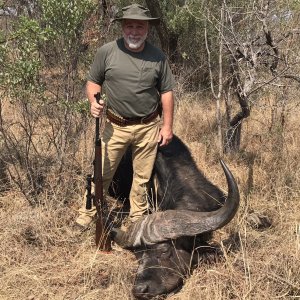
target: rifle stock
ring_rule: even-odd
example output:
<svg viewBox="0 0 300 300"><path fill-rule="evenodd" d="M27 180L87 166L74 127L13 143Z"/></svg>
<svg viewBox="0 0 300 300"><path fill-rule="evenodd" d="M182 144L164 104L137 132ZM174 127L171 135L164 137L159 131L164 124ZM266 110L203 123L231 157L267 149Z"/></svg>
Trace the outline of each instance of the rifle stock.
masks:
<svg viewBox="0 0 300 300"><path fill-rule="evenodd" d="M95 188L95 192L93 198L97 213L96 226L96 235L95 239L98 249L106 251L111 251L111 242L109 230L109 226L108 211L106 203L104 198L103 191L102 168L102 151L100 133L100 122L99 118L96 118L95 147L94 172L93 180ZM94 95L98 103L99 103L101 97L100 92Z"/></svg>

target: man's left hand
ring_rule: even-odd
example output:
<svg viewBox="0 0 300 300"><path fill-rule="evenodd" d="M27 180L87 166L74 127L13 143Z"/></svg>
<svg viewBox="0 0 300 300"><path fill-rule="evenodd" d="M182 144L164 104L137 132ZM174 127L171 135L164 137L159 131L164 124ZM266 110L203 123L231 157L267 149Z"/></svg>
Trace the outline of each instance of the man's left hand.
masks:
<svg viewBox="0 0 300 300"><path fill-rule="evenodd" d="M168 145L171 141L173 137L173 132L171 128L167 128L163 126L160 131L158 140L159 146L164 146Z"/></svg>

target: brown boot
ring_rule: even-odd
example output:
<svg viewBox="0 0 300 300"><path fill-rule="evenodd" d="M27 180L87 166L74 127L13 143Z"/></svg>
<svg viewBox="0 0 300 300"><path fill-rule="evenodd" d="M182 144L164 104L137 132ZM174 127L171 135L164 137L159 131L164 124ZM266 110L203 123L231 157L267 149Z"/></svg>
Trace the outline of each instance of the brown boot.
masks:
<svg viewBox="0 0 300 300"><path fill-rule="evenodd" d="M88 210L84 207L83 207L79 209L79 215L75 221L77 226L84 230L85 229L89 228L90 224L91 225L95 218L96 214L96 208L94 207L91 208L93 209Z"/></svg>

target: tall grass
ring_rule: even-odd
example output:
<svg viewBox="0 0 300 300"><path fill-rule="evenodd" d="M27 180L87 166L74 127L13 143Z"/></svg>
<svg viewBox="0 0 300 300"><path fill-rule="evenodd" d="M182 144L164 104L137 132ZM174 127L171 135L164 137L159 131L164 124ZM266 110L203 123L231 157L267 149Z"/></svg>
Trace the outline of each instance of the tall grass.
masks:
<svg viewBox="0 0 300 300"><path fill-rule="evenodd" d="M296 299L300 297L300 200L300 134L300 108L293 102L285 113L285 122L280 118L282 111L273 111L269 99L264 99L260 107L254 107L250 116L243 125L241 152L223 157L237 179L241 193L241 205L237 215L231 223L214 234L214 241L222 245L225 257L216 262L203 262L195 269L190 277L186 278L182 290L167 298L172 300L199 299ZM81 204L84 185L83 175L90 167L85 156L92 156L88 145L92 146L92 134L87 136L88 128L78 139L79 146L76 152L69 154L78 161L79 167L67 170L65 180L55 190L51 190L51 181L39 196L43 205L32 207L21 193L12 184L9 189L1 189L0 204L0 240L0 299L101 299L105 300L132 299L131 292L137 262L129 251L115 251L110 254L96 252L94 245L94 228L80 234L73 226L77 211ZM214 105L207 99L198 99L191 94L177 103L175 121L175 133L187 143L197 164L210 180L227 191L226 182L218 161L219 155L217 148ZM49 178L56 176L55 169L49 169ZM268 226L258 223L267 219ZM43 127L39 133L43 135ZM65 199L66 195L73 199Z"/></svg>

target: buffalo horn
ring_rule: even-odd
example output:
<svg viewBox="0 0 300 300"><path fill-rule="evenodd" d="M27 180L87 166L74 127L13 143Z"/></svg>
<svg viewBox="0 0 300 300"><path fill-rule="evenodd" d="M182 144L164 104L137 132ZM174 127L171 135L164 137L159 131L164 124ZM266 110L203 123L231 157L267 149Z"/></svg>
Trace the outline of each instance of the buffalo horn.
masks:
<svg viewBox="0 0 300 300"><path fill-rule="evenodd" d="M127 232L124 232L119 229L114 228L112 231L113 239L121 246L125 248L132 248L137 247L143 244L150 245L172 239L176 239L183 236L194 236L199 234L216 230L224 226L231 221L237 211L239 204L239 193L237 184L231 172L222 160L220 161L226 176L228 187L228 196L224 205L217 210L209 212L200 212L184 210L169 210L153 213L142 218L129 227Z"/></svg>

